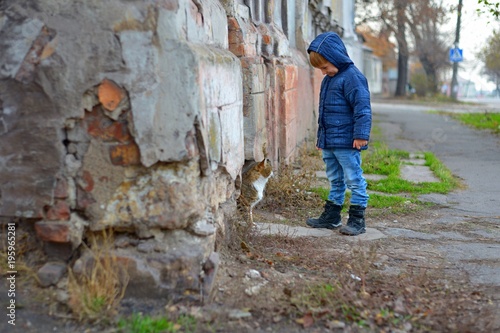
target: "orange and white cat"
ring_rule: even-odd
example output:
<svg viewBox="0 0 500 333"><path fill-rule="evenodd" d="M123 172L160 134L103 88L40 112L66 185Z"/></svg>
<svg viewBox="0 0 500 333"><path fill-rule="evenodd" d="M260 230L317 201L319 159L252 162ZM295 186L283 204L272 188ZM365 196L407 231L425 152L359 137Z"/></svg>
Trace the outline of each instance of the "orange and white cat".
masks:
<svg viewBox="0 0 500 333"><path fill-rule="evenodd" d="M251 162L243 171L242 176L241 192L238 201L238 209L245 217L249 225L253 227L253 213L252 211L255 205L261 201L264 196L264 191L269 178L273 175L272 166L269 159L265 158L262 162Z"/></svg>

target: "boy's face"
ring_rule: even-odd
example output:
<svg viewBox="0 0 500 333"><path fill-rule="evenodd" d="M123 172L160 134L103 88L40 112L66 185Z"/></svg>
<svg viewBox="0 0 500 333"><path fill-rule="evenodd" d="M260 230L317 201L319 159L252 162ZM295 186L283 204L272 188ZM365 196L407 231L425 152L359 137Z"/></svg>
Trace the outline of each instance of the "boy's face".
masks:
<svg viewBox="0 0 500 333"><path fill-rule="evenodd" d="M333 65L332 63L328 62L327 62L323 64L319 67L323 75L327 75L331 77L338 73L338 68Z"/></svg>

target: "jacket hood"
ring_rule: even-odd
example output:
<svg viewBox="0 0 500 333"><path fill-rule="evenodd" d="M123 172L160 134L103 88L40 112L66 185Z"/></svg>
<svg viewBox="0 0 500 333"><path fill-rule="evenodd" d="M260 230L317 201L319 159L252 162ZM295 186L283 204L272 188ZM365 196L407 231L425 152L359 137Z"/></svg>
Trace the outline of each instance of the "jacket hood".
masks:
<svg viewBox="0 0 500 333"><path fill-rule="evenodd" d="M332 32L327 32L319 35L312 41L307 51L309 53L313 51L320 54L327 60L331 63L341 71L346 68L353 63L348 54L345 46L343 42L340 37L336 33Z"/></svg>

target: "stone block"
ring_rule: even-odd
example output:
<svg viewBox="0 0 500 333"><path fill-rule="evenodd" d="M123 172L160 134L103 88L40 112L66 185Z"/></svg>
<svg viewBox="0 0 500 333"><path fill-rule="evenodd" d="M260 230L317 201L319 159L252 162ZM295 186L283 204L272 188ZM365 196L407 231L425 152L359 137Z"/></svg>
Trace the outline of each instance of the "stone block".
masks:
<svg viewBox="0 0 500 333"><path fill-rule="evenodd" d="M43 244L43 249L45 253L50 260L57 260L66 261L70 259L73 254L74 250L72 244L68 242L67 243L45 242Z"/></svg>
<svg viewBox="0 0 500 333"><path fill-rule="evenodd" d="M255 159L254 152L263 150L260 144L267 141L266 136L266 100L267 96L263 93L260 94L253 94L246 96L244 109L245 109L243 121L244 127L244 139L245 159Z"/></svg>
<svg viewBox="0 0 500 333"><path fill-rule="evenodd" d="M0 61L3 65L2 69L0 72L0 79L14 78L22 66L23 60L27 57L32 45L40 33L44 25L42 21L36 18L29 18L23 19L19 17L11 16L10 17L6 15L2 25L2 39L0 42L0 47L3 51L0 55Z"/></svg>
<svg viewBox="0 0 500 333"><path fill-rule="evenodd" d="M220 108L219 115L221 130L220 134L221 138L222 163L233 180L235 180L241 169L244 162L245 154L244 150L243 123L242 107L241 103L235 103L233 104L227 105Z"/></svg>
<svg viewBox="0 0 500 333"><path fill-rule="evenodd" d="M39 283L42 287L47 287L52 285L56 285L66 272L67 268L66 264L63 262L48 262L38 270L37 275Z"/></svg>
<svg viewBox="0 0 500 333"><path fill-rule="evenodd" d="M220 255L216 252L212 252L209 257L203 264L202 269L203 267L202 284L203 294L209 301L212 299L214 292L214 283L216 280L217 275L220 264Z"/></svg>
<svg viewBox="0 0 500 333"><path fill-rule="evenodd" d="M215 225L211 223L206 220L199 220L194 223L190 226L190 230L195 234L201 236L207 236L215 234L216 230Z"/></svg>
<svg viewBox="0 0 500 333"><path fill-rule="evenodd" d="M161 251L153 251L139 252L130 247L117 249L112 254L120 264L121 267L126 267L129 278L129 282L126 290L125 297L172 300L179 300L186 299L200 301L211 292L219 264L218 255L211 255L213 247L212 240L205 245L191 243L196 237L189 239L185 242L172 241L171 236L165 234L167 246ZM84 261L79 261L78 266L73 269L81 274L92 268L92 257Z"/></svg>
<svg viewBox="0 0 500 333"><path fill-rule="evenodd" d="M258 64L248 64L248 66L244 72L244 85L246 93L251 94L260 93L265 91L267 82L266 77L267 74L265 65L257 63Z"/></svg>
<svg viewBox="0 0 500 333"><path fill-rule="evenodd" d="M191 221L200 220L207 208L207 199L208 193L203 192L203 186L199 181L200 170L197 161L192 161L191 163L157 167L133 181L117 188L114 194L107 202L107 206L103 218L95 222L92 226L93 230L98 230L113 226L119 228L132 229L138 232L146 231L151 228L170 229L185 229Z"/></svg>

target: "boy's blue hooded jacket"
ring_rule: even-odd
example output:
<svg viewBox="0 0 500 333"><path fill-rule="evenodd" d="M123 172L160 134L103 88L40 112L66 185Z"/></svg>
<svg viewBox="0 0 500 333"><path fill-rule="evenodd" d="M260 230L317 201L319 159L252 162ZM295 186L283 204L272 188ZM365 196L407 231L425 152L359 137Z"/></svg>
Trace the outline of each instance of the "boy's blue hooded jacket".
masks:
<svg viewBox="0 0 500 333"><path fill-rule="evenodd" d="M319 53L328 61L338 68L338 73L331 77L327 75L323 79L320 92L317 143L317 147L322 149L341 148L353 148L353 139L360 139L369 140L371 125L371 115L370 94L367 81L365 77L354 64L349 57L344 44L338 35L332 32L327 32L319 35L313 40L308 49L308 53L312 51Z"/></svg>

